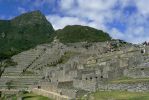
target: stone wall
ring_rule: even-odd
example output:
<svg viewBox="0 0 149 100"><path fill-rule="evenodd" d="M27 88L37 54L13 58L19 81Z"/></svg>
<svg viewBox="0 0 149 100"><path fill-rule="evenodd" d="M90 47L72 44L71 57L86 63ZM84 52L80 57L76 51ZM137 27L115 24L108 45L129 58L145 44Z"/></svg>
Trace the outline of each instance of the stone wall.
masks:
<svg viewBox="0 0 149 100"><path fill-rule="evenodd" d="M26 75L21 73L26 69L31 72L34 72L33 76L36 76L32 79L30 74L28 79L21 77L16 79L12 78L16 83L26 84L30 84L36 87L40 86L40 87L45 90L37 89L32 90L38 94L54 98L58 100L62 100L60 94L66 95L70 97L76 97L78 90L91 91L96 91L97 88L107 90L117 90L140 91L147 91L148 87L148 83L123 84L101 84L110 80L125 76L129 77L138 78L144 78L149 77L149 64L147 64L149 61L148 53L149 55L149 48L146 48L146 53L141 53L139 48L132 45L125 46L121 49L119 48L115 51L109 51L107 47L106 43L97 43L89 43L91 44L83 43L78 43L66 45L60 43L56 43L41 45L38 46L34 49L29 50L12 57L12 59L18 63L18 65L14 67L9 67L4 74L5 76L9 76L9 78L4 79L5 77L0 79L0 85L3 85L11 76L15 77L19 75ZM69 56L66 62L60 62L63 55L67 52L73 52L77 53L69 58ZM37 75L41 75L41 78L38 78ZM38 84L34 84L35 81Z"/></svg>
<svg viewBox="0 0 149 100"><path fill-rule="evenodd" d="M149 78L149 68L135 68L133 69L128 69L124 70L124 76L135 78Z"/></svg>
<svg viewBox="0 0 149 100"><path fill-rule="evenodd" d="M97 87L97 81L93 80L95 79L89 80L91 79L86 80L82 80L76 79L75 81L74 79L73 85L75 88L88 91L96 91Z"/></svg>
<svg viewBox="0 0 149 100"><path fill-rule="evenodd" d="M72 98L76 98L77 94L77 90L73 89L61 89L62 96L63 95L64 95L68 96Z"/></svg>
<svg viewBox="0 0 149 100"><path fill-rule="evenodd" d="M143 82L145 83L124 83L110 84L99 84L98 87L99 90L120 90L124 91L139 92L146 92L144 91L148 92L149 90L149 83L147 82Z"/></svg>

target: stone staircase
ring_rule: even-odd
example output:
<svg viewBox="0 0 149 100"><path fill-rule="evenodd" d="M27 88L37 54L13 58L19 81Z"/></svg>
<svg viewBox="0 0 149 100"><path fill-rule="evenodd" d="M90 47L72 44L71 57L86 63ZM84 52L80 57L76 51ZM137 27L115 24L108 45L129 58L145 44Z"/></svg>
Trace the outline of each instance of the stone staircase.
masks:
<svg viewBox="0 0 149 100"><path fill-rule="evenodd" d="M8 88L7 82L11 82L11 83L10 87L11 86L16 89L20 89L23 90L21 89L31 88L33 86L38 84L38 83L42 78L43 77L39 74L35 73L32 71L26 71L27 68L33 63L42 55L43 55L45 51L44 48L38 47L39 48L32 49L21 53L12 57L13 61L18 63L17 64L16 66L11 66L5 69L5 71L0 79L0 88L4 89Z"/></svg>
<svg viewBox="0 0 149 100"><path fill-rule="evenodd" d="M35 60L34 63L32 63L28 69L30 71L34 70L34 71L43 69L48 66L52 66L54 64L58 63L63 55L64 55L64 53L60 53L60 51L58 50L52 50L48 49L48 51L47 49L43 55L41 55L41 57Z"/></svg>
<svg viewBox="0 0 149 100"><path fill-rule="evenodd" d="M31 64L37 59L41 56L39 55L42 55L43 51L43 48L39 49L32 49L21 53L17 55L12 57L12 60L13 58L14 62L17 62L17 67L16 65L17 69L18 69L22 70L29 66Z"/></svg>
<svg viewBox="0 0 149 100"><path fill-rule="evenodd" d="M19 75L21 74L15 71L13 72L14 71L11 72L6 72L8 73L5 72L0 79L0 88L4 89L7 88L8 88L8 87L7 83L10 82L11 82L11 85L10 86L14 87L16 89L20 89L29 88L34 85L37 85L40 79L41 81L42 78L43 77L37 74L27 74Z"/></svg>
<svg viewBox="0 0 149 100"><path fill-rule="evenodd" d="M27 89L33 86L36 86L38 83L39 79L38 78L34 79L29 78L31 79L25 79L19 78L15 79L9 78L3 78L5 79L0 79L0 88L3 89L7 89L8 87L7 83L10 82L12 82L10 86L13 87L10 89L22 89L20 90L24 89Z"/></svg>

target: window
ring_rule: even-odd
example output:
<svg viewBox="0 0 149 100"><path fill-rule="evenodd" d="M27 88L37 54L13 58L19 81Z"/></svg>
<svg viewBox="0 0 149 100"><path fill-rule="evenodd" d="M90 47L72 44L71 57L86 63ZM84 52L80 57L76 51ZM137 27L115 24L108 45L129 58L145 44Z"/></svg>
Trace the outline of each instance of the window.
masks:
<svg viewBox="0 0 149 100"><path fill-rule="evenodd" d="M41 86L38 86L38 89L41 89Z"/></svg>
<svg viewBox="0 0 149 100"><path fill-rule="evenodd" d="M142 49L141 52L142 53L144 53Z"/></svg>
<svg viewBox="0 0 149 100"><path fill-rule="evenodd" d="M90 80L92 80L92 77L90 77Z"/></svg>
<svg viewBox="0 0 149 100"><path fill-rule="evenodd" d="M145 53L145 49L141 49L141 53L144 54Z"/></svg>
<svg viewBox="0 0 149 100"><path fill-rule="evenodd" d="M88 78L85 79L88 80Z"/></svg>
<svg viewBox="0 0 149 100"><path fill-rule="evenodd" d="M141 68L142 72L144 69L145 68Z"/></svg>

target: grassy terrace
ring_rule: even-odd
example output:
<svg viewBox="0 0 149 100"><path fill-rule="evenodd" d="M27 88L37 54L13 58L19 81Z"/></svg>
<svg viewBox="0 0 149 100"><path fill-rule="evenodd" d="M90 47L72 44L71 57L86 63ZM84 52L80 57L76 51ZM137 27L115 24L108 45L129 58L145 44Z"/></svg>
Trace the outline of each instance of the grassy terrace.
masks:
<svg viewBox="0 0 149 100"><path fill-rule="evenodd" d="M93 93L86 97L84 97L80 100L149 100L149 93L141 93L133 92L119 91L100 91Z"/></svg>
<svg viewBox="0 0 149 100"><path fill-rule="evenodd" d="M129 78L125 77L120 79L110 81L110 83L138 83L145 82L149 82L149 78Z"/></svg>
<svg viewBox="0 0 149 100"><path fill-rule="evenodd" d="M24 98L21 100L53 100L51 99L50 98L39 95L38 95L31 93L27 93L20 96ZM18 99L15 95L14 97L13 95L12 100L18 100Z"/></svg>

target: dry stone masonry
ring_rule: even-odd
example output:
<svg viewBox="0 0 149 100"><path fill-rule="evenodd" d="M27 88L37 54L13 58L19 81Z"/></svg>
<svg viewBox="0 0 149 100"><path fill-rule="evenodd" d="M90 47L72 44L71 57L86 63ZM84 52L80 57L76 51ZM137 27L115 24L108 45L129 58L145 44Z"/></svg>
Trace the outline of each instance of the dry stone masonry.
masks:
<svg viewBox="0 0 149 100"><path fill-rule="evenodd" d="M12 59L18 64L15 66L11 66L6 69L0 80L0 89L4 89L8 88L8 82L11 81L12 88L21 90L26 89L35 91L33 90L38 89L38 94L42 94L41 89L47 91L50 93L55 93L60 95L64 95L73 99L81 96L89 92L93 92L99 90L117 90L138 91L136 92L143 91L149 91L149 47L140 45L134 45L122 42L117 40L109 42L88 43L87 42L63 44L59 42L56 38L51 44L44 44L37 46L37 47L21 53L12 57ZM127 81L127 79L137 80L142 79L143 81ZM125 80L125 82L121 81L118 80Z"/></svg>

